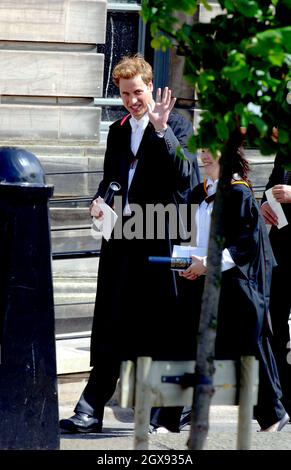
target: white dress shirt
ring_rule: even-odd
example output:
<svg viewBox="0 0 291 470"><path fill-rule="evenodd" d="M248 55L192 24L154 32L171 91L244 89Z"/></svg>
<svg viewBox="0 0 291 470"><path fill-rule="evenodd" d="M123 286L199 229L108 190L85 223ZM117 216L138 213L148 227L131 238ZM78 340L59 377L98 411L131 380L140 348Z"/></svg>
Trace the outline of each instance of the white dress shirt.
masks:
<svg viewBox="0 0 291 470"><path fill-rule="evenodd" d="M134 155L136 155L143 136L145 128L146 128L149 122L149 117L147 112L141 119L137 120L132 116L129 121L132 128L131 141L131 149Z"/></svg>
<svg viewBox="0 0 291 470"><path fill-rule="evenodd" d="M137 154L145 129L149 122L148 112L142 118L138 120L131 116L129 121L132 128L131 139L131 149L134 156ZM130 166L128 176L128 191L133 179L136 168L138 163L138 159L134 159ZM124 208L123 215L130 216L131 214L131 210L128 201L128 194L126 197L126 203Z"/></svg>
<svg viewBox="0 0 291 470"><path fill-rule="evenodd" d="M199 206L199 207L195 214L197 230L196 241L196 246L202 248L207 252L208 246L210 227L212 210L213 210L213 200L209 204L204 200ZM229 250L225 248L222 253L222 261L221 270L225 271L235 266L235 264L230 254ZM218 180L214 181L207 177L206 182L206 187L207 195L210 196L216 192ZM201 258L205 267L207 264L207 256Z"/></svg>

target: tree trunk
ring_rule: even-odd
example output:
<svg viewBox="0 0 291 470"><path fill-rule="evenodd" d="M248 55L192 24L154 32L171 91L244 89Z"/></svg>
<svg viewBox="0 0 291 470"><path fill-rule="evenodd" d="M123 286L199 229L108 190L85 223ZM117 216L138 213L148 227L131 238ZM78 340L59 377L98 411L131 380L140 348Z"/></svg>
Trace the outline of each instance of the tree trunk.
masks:
<svg viewBox="0 0 291 470"><path fill-rule="evenodd" d="M195 384L192 409L191 427L189 439L187 444L189 449L198 450L203 449L209 428L209 409L214 391L213 382L213 375L215 371L214 362L217 316L220 291L221 275L221 263L223 244L222 222L222 217L229 186L232 176L232 167L231 163L233 155L236 153L240 143L239 137L236 132L230 139L220 160L220 175L212 215L208 249L207 266L207 272L202 302L199 332L195 371Z"/></svg>

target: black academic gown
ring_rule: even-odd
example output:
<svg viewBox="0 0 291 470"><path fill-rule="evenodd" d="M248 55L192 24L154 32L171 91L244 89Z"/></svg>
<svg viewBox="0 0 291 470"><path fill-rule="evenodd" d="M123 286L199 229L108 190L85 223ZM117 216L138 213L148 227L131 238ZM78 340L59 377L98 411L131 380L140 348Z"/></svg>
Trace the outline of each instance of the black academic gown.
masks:
<svg viewBox="0 0 291 470"><path fill-rule="evenodd" d="M236 266L222 273L220 297L219 301L215 353L216 359L237 359L242 355L254 355L259 359L260 367L260 385L258 406L256 408L256 417L262 428L266 428L278 421L284 416L285 411L280 401L282 395L276 366L268 338L271 334L268 308L272 270L275 262L264 223L260 215L259 209L252 192L249 187L243 184L235 184L230 186L230 192L227 198L222 223L225 240L224 247L228 249ZM187 354L196 349L196 345L205 275L194 281L189 281L182 278L179 283L180 289L181 311L191 310L193 314L192 323L192 335L190 326L187 331L188 338L183 335L186 340L191 346ZM202 184L193 190L191 199L193 203L199 203L204 196Z"/></svg>
<svg viewBox="0 0 291 470"><path fill-rule="evenodd" d="M270 238L272 247L277 263L285 268L286 272L290 273L291 253L290 247L291 233L291 203L283 203L282 207L289 224L279 230L276 226L272 226L270 232ZM289 158L278 152L274 162L274 166L266 186L266 190L278 184L286 184L291 185L291 176L289 173L289 180L285 169L287 165L290 165L290 156ZM266 200L265 193L262 200L263 204Z"/></svg>
<svg viewBox="0 0 291 470"><path fill-rule="evenodd" d="M191 183L199 180L199 173L196 159L192 156L191 161L179 157L176 151L178 147L182 147L186 156L190 156L186 148L188 138L193 132L192 126L179 114L171 113L164 137L159 138L150 122L146 128L137 154L138 162L131 185L128 191L128 174L130 165L134 157L130 149L131 129L128 117L112 124L109 131L104 162L104 177L94 198L105 195L107 187L111 181L117 181L121 186L122 209L118 212L119 218L110 241L102 240L98 274L98 280L91 341L91 362L93 366L86 386L75 408L76 413L82 412L98 418L102 423L105 404L114 392L119 373L121 359L135 359L139 356L148 355L154 358L167 359L174 358L178 351L177 347L176 330L180 320L177 309L177 290L175 273L148 263L148 256L171 256L173 243L177 243L180 231L175 231L166 219L162 227L165 231L157 238L150 225L151 238L147 237L145 223L142 231L136 226L137 238L130 239L120 235L128 224L132 224L132 218L122 216L127 194L131 209L135 204L146 213L146 209L151 205L171 206L175 214L180 203L186 203ZM167 409L163 407L163 413L167 413Z"/></svg>
<svg viewBox="0 0 291 470"><path fill-rule="evenodd" d="M242 354L254 354L263 328L268 324L268 312L270 281L274 260L263 221L260 216L257 204L249 187L243 184L231 185L229 196L226 201L222 224L225 238L224 247L228 249L236 265L235 267L222 273L220 300L219 302L216 347L216 357L222 359L238 357ZM194 281L190 281L180 278L179 283L181 291L181 308L184 312L193 307L193 329L197 332L198 328L205 277L201 277ZM193 190L190 202L199 204L205 197L202 183Z"/></svg>
<svg viewBox="0 0 291 470"><path fill-rule="evenodd" d="M170 230L166 220L163 226L164 234L157 240L156 233L152 233L152 239L146 239L146 216L143 221L143 232L136 227L139 239L134 238L129 240L119 236L123 229L131 223L130 217L123 217L123 224L120 217L115 229L114 234L108 242L103 239L99 264L97 292L92 331L91 352L91 362L92 366L102 357L115 357L121 359L134 358L140 355L149 355L160 358L175 355L175 331L178 320L177 309L177 294L175 273L148 263L148 256L171 256L172 245L177 242L178 236ZM128 192L128 177L129 165L134 157L130 149L131 129L129 118L117 121L110 126L104 163L104 177L95 196L104 196L108 184L113 180L121 184L122 207L124 207L127 192L130 205L138 204L145 214L148 205L162 204L177 207L179 203L185 203L189 191L191 171L189 161L179 157L176 153L177 146L186 147L190 131L189 123L177 113L171 113L168 128L163 139L157 136L151 123L146 128L137 154L138 164Z"/></svg>
<svg viewBox="0 0 291 470"><path fill-rule="evenodd" d="M288 352L290 356L290 345L287 347L290 337L288 320L290 315L291 303L291 296L290 292L291 278L290 270L291 264L291 251L290 247L291 235L291 203L283 203L282 207L289 224L279 230L276 226L272 226L269 234L272 247L277 264L274 270L271 287L270 302L270 311L273 329L272 345L279 371L283 394L282 400L286 408L289 415L291 415L291 365L287 358ZM286 172L286 165L290 164L290 157L288 158L279 152L275 159L273 168L266 189L268 189L278 184L286 184L291 185L291 175ZM262 203L266 200L266 195L263 196Z"/></svg>

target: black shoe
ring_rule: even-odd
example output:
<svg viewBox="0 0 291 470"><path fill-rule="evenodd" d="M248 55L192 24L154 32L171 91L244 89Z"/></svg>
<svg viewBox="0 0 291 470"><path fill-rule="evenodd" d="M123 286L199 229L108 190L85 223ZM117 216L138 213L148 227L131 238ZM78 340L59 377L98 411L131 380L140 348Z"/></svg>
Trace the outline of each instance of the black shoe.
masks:
<svg viewBox="0 0 291 470"><path fill-rule="evenodd" d="M102 422L96 418L91 416L84 413L78 413L71 417L72 418L64 419L60 420L60 428L71 433L102 433Z"/></svg>

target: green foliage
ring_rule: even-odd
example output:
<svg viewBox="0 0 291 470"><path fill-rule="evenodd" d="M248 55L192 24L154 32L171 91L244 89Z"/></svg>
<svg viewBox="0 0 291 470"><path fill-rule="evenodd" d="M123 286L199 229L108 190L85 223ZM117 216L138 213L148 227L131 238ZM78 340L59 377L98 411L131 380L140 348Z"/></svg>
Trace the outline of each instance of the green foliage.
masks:
<svg viewBox="0 0 291 470"><path fill-rule="evenodd" d="M288 83L291 79L291 28L289 24L291 16L291 0L218 0L223 12L207 23L203 23L179 20L179 11L192 18L199 2L194 0L144 0L142 10L142 18L150 24L154 47L165 50L173 40L179 45L179 49L185 56L185 78L195 89L201 107L203 111L198 134L192 138L189 144L192 151L202 147L211 149L216 155L219 150L223 152L232 134L240 127L247 127L247 145L258 147L263 154L275 153L278 149L291 156L290 124L291 120L291 105L287 103ZM272 130L275 125L279 128L278 142L274 142ZM205 0L201 3L208 9L212 8Z"/></svg>
<svg viewBox="0 0 291 470"><path fill-rule="evenodd" d="M183 150L181 146L177 146L176 151L176 155L182 160L187 160L183 151Z"/></svg>
<svg viewBox="0 0 291 470"><path fill-rule="evenodd" d="M209 323L209 328L210 328L216 331L217 327L217 320L215 319L211 319L211 321Z"/></svg>

